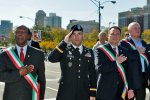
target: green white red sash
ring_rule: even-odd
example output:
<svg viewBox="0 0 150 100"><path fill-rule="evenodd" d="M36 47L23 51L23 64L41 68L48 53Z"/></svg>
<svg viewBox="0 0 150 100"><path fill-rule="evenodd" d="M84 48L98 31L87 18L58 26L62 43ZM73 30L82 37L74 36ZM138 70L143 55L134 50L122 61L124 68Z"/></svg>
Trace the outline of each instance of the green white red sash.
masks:
<svg viewBox="0 0 150 100"><path fill-rule="evenodd" d="M38 81L37 83L36 78L33 77L31 73L28 73L28 74L24 76L24 77L30 85L32 88L33 89L32 94L32 100L39 100L39 87L38 89L39 86ZM11 47L7 49L6 48L6 52L10 59L18 70L22 67L24 66L24 65L18 57L12 48Z"/></svg>
<svg viewBox="0 0 150 100"><path fill-rule="evenodd" d="M146 57L145 53L142 53L141 55L140 53L140 57L144 59L147 65L148 67L149 65L149 60L147 56ZM123 40L123 41L129 44L133 50L137 50L136 49L135 45L134 45L130 42L124 39Z"/></svg>
<svg viewBox="0 0 150 100"><path fill-rule="evenodd" d="M124 88L122 94L122 98L125 100L125 97L128 91L128 83L126 78L125 71L122 65L117 62L116 59L116 58L112 52L106 48L107 47L103 45L98 48L100 49L108 56L111 61L116 61L117 67L118 70L124 83Z"/></svg>

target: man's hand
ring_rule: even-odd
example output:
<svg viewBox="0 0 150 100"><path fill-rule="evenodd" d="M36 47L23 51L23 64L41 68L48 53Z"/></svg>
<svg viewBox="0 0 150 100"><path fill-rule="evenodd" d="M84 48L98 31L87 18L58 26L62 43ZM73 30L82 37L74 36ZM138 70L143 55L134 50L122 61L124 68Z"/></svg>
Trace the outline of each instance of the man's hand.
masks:
<svg viewBox="0 0 150 100"><path fill-rule="evenodd" d="M136 47L138 48L136 48L140 54L145 53L145 49L146 50L144 47L140 48Z"/></svg>
<svg viewBox="0 0 150 100"><path fill-rule="evenodd" d="M148 78L148 86L150 86L150 80Z"/></svg>
<svg viewBox="0 0 150 100"><path fill-rule="evenodd" d="M70 33L66 35L64 41L68 44L70 41L70 36L71 36L73 31L70 32Z"/></svg>
<svg viewBox="0 0 150 100"><path fill-rule="evenodd" d="M134 91L133 90L129 90L128 93L128 99L130 99L134 97Z"/></svg>
<svg viewBox="0 0 150 100"><path fill-rule="evenodd" d="M90 100L95 100L95 97L90 96Z"/></svg>
<svg viewBox="0 0 150 100"><path fill-rule="evenodd" d="M119 55L121 56L116 55L116 60L119 64L122 63L127 60L127 57L123 56L123 54Z"/></svg>
<svg viewBox="0 0 150 100"><path fill-rule="evenodd" d="M34 67L33 65L29 65L28 67L27 65L25 66L20 68L19 72L20 76L24 76L33 71Z"/></svg>

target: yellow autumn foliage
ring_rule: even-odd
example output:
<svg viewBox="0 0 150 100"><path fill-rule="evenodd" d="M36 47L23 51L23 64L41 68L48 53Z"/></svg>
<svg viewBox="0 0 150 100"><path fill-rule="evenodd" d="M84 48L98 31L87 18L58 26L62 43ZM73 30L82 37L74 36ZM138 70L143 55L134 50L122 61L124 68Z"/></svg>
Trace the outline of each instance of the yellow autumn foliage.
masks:
<svg viewBox="0 0 150 100"><path fill-rule="evenodd" d="M150 28L149 30L145 30L142 34L142 39L146 40L145 41L150 43Z"/></svg>
<svg viewBox="0 0 150 100"><path fill-rule="evenodd" d="M56 46L58 43L51 41L43 41L41 42L40 43L40 47L44 50L51 50L56 47Z"/></svg>
<svg viewBox="0 0 150 100"><path fill-rule="evenodd" d="M61 40L63 40L66 35L66 34L70 33L66 30L57 28L52 28L50 31L46 32L47 36L46 34L43 40L43 41L40 42L40 45L43 50L51 50L57 46L55 45L58 45ZM97 38L98 32L96 29L94 29L89 33L84 33L84 36L83 45L89 48L92 48L93 46L97 41L98 37ZM150 30L146 30L142 33L142 37L146 42L150 42ZM122 40L125 36L124 32L125 33L128 32L126 27L122 30L121 38ZM106 30L106 34L108 31L109 30Z"/></svg>

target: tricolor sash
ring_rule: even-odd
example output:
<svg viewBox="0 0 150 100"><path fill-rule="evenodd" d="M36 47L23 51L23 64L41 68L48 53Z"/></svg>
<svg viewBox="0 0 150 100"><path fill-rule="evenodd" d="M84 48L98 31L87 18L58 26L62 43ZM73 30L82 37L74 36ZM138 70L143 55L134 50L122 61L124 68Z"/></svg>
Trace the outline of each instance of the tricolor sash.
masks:
<svg viewBox="0 0 150 100"><path fill-rule="evenodd" d="M38 77L34 78L31 73L28 73L28 74L24 76L24 77L28 83L29 83L33 90L32 93L32 100L39 100L39 87L38 89L39 85L36 79L38 79L36 78ZM22 67L24 66L24 65L18 57L12 48L11 47L5 50L8 56L18 70Z"/></svg>
<svg viewBox="0 0 150 100"><path fill-rule="evenodd" d="M147 56L146 57L145 53L143 53L139 55L141 56L139 57L143 58L147 65L148 67L149 65L149 60ZM132 43L124 39L123 40L123 41L129 44L133 50L136 50L136 46L132 44Z"/></svg>
<svg viewBox="0 0 150 100"><path fill-rule="evenodd" d="M122 94L122 98L125 100L125 97L128 91L128 83L126 78L125 71L122 65L117 62L116 59L116 58L113 53L109 50L107 49L105 45L103 45L98 48L100 49L108 56L111 61L116 61L117 66L117 68L119 72L124 83L124 88Z"/></svg>

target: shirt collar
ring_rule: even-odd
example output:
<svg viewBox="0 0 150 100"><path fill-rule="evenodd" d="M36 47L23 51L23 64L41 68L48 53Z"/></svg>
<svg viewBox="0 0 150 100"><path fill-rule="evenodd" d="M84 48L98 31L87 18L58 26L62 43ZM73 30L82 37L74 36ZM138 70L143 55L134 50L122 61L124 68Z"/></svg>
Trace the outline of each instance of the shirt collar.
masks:
<svg viewBox="0 0 150 100"><path fill-rule="evenodd" d="M23 47L21 47L16 44L16 48L19 56L20 56L20 51L21 53L20 49L23 48L23 52L25 56L26 55L27 47L27 45L26 45Z"/></svg>
<svg viewBox="0 0 150 100"><path fill-rule="evenodd" d="M82 53L83 49L83 45L81 45L78 47L73 44L72 45L75 49L78 48L79 48L80 53Z"/></svg>
<svg viewBox="0 0 150 100"><path fill-rule="evenodd" d="M114 46L110 44L110 46L113 48L111 49L116 48L117 55L119 53L118 46L119 45L115 46Z"/></svg>
<svg viewBox="0 0 150 100"><path fill-rule="evenodd" d="M28 42L27 40L27 43L30 47L31 45L32 39L31 38Z"/></svg>
<svg viewBox="0 0 150 100"><path fill-rule="evenodd" d="M136 42L141 42L141 38L140 38L137 40L136 40L130 36L133 41Z"/></svg>
<svg viewBox="0 0 150 100"><path fill-rule="evenodd" d="M83 46L81 45L78 47L73 44L72 45L76 50L76 48L83 49Z"/></svg>
<svg viewBox="0 0 150 100"><path fill-rule="evenodd" d="M110 45L112 48L116 48L117 50L118 46L114 47L116 46L112 46L111 44Z"/></svg>

